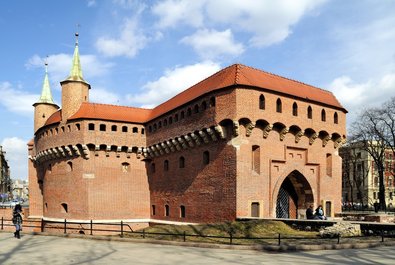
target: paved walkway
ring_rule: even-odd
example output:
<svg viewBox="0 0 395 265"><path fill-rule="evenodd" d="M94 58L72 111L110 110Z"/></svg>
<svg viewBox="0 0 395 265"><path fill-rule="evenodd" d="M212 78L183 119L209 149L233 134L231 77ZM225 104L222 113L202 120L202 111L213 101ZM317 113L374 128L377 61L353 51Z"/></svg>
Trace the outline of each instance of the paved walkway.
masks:
<svg viewBox="0 0 395 265"><path fill-rule="evenodd" d="M272 253L249 250L205 248L127 242L94 240L53 236L23 234L20 240L13 238L13 233L3 231L0 235L0 264L54 264L104 264L108 265L115 264L202 264L207 265L214 264L218 265L225 264L339 264L394 264L395 256L395 247L381 247L370 249L358 249L324 250L305 252Z"/></svg>

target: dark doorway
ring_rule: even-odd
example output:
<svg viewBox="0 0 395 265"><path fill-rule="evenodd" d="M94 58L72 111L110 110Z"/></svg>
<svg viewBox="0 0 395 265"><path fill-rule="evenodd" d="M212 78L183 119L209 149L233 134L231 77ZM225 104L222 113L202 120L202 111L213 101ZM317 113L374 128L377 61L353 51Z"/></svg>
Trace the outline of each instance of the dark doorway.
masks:
<svg viewBox="0 0 395 265"><path fill-rule="evenodd" d="M287 177L282 184L279 190L278 197L277 195L276 212L276 218L287 218L296 219L297 217L298 201L298 197L293 185L290 179Z"/></svg>

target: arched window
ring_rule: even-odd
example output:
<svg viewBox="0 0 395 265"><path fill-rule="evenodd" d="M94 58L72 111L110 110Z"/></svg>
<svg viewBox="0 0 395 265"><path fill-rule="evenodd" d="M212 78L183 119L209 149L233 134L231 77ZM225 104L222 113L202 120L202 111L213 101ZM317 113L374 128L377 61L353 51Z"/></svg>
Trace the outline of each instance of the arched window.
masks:
<svg viewBox="0 0 395 265"><path fill-rule="evenodd" d="M156 131L157 130L157 126L156 122L153 126L153 131Z"/></svg>
<svg viewBox="0 0 395 265"><path fill-rule="evenodd" d="M145 132L144 128L141 129L141 134L144 134Z"/></svg>
<svg viewBox="0 0 395 265"><path fill-rule="evenodd" d="M181 156L179 159L179 168L184 168L185 166L185 158Z"/></svg>
<svg viewBox="0 0 395 265"><path fill-rule="evenodd" d="M128 132L128 127L127 126L123 126L122 128L122 132Z"/></svg>
<svg viewBox="0 0 395 265"><path fill-rule="evenodd" d="M185 207L186 206L182 205L180 207L180 216L181 218L185 218L186 214Z"/></svg>
<svg viewBox="0 0 395 265"><path fill-rule="evenodd" d="M187 111L187 117L191 116L192 113L191 108L188 108Z"/></svg>
<svg viewBox="0 0 395 265"><path fill-rule="evenodd" d="M167 119L164 119L163 126L167 126Z"/></svg>
<svg viewBox="0 0 395 265"><path fill-rule="evenodd" d="M112 125L111 130L112 131L117 131L117 126L116 125Z"/></svg>
<svg viewBox="0 0 395 265"><path fill-rule="evenodd" d="M106 125L104 124L100 124L100 128L99 126L100 130L101 131L106 131Z"/></svg>
<svg viewBox="0 0 395 265"><path fill-rule="evenodd" d="M322 109L321 114L321 121L324 121L325 123L326 119L326 113L324 109Z"/></svg>
<svg viewBox="0 0 395 265"><path fill-rule="evenodd" d="M166 204L165 207L165 216L168 217L170 213L169 205Z"/></svg>
<svg viewBox="0 0 395 265"><path fill-rule="evenodd" d="M206 152L203 152L203 164L205 165L209 164L210 160L210 155L208 151L204 151Z"/></svg>
<svg viewBox="0 0 395 265"><path fill-rule="evenodd" d="M170 126L173 122L173 118L171 117L169 117L168 122Z"/></svg>
<svg viewBox="0 0 395 265"><path fill-rule="evenodd" d="M166 160L164 162L164 171L168 171L169 169L169 162L170 161Z"/></svg>
<svg viewBox="0 0 395 265"><path fill-rule="evenodd" d="M133 127L132 132L134 133L138 133L138 128L137 127Z"/></svg>
<svg viewBox="0 0 395 265"><path fill-rule="evenodd" d="M262 95L260 95L259 100L259 109L260 109L264 110L265 108L265 97Z"/></svg>
<svg viewBox="0 0 395 265"><path fill-rule="evenodd" d="M148 131L151 132L152 132L152 126L149 126Z"/></svg>
<svg viewBox="0 0 395 265"><path fill-rule="evenodd" d="M199 113L199 106L196 104L194 107L194 111L195 115L197 113Z"/></svg>
<svg viewBox="0 0 395 265"><path fill-rule="evenodd" d="M77 123L76 126L77 131L81 130L79 129L81 128L79 123Z"/></svg>
<svg viewBox="0 0 395 265"><path fill-rule="evenodd" d="M281 113L282 113L282 104L281 99L278 98L276 102L276 112Z"/></svg>
<svg viewBox="0 0 395 265"><path fill-rule="evenodd" d="M130 164L126 162L124 162L123 164L122 162L122 166L121 169L122 167L122 172L126 173L130 171Z"/></svg>
<svg viewBox="0 0 395 265"><path fill-rule="evenodd" d="M207 109L207 105L206 101L203 101L201 105L201 107L203 111Z"/></svg>
<svg viewBox="0 0 395 265"><path fill-rule="evenodd" d="M68 211L68 205L66 203L62 203L61 206L61 212L63 213L67 213Z"/></svg>
<svg viewBox="0 0 395 265"><path fill-rule="evenodd" d="M214 107L216 105L215 98L216 97L211 97L209 101L209 105L210 107Z"/></svg>
<svg viewBox="0 0 395 265"><path fill-rule="evenodd" d="M307 117L308 119L312 119L312 110L311 106L308 106L307 113Z"/></svg>
<svg viewBox="0 0 395 265"><path fill-rule="evenodd" d="M338 115L336 111L334 114L334 123L337 124L338 124Z"/></svg>
<svg viewBox="0 0 395 265"><path fill-rule="evenodd" d="M251 217L259 217L260 215L259 210L260 206L259 202L252 202L251 205Z"/></svg>
<svg viewBox="0 0 395 265"><path fill-rule="evenodd" d="M180 119L184 119L184 111L181 111L180 115Z"/></svg>
<svg viewBox="0 0 395 265"><path fill-rule="evenodd" d="M293 109L292 110L293 116L298 116L298 106L296 102L294 102L293 105Z"/></svg>
<svg viewBox="0 0 395 265"><path fill-rule="evenodd" d="M158 129L162 127L162 122L160 120L158 124Z"/></svg>
<svg viewBox="0 0 395 265"><path fill-rule="evenodd" d="M68 163L67 161L67 172L72 172L73 170L73 164L70 160Z"/></svg>
<svg viewBox="0 0 395 265"><path fill-rule="evenodd" d="M252 148L252 170L256 172L256 173L260 173L260 146L256 145L253 145Z"/></svg>
<svg viewBox="0 0 395 265"><path fill-rule="evenodd" d="M175 114L174 121L177 122L178 122L179 119L178 114Z"/></svg>

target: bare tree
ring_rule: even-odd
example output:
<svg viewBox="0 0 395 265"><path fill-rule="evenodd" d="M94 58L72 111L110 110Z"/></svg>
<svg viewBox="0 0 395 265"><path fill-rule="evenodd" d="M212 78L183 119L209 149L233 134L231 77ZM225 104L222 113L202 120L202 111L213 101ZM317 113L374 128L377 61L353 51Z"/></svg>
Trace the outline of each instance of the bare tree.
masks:
<svg viewBox="0 0 395 265"><path fill-rule="evenodd" d="M374 108L365 111L360 115L359 119L352 124L351 133L351 140L354 141L361 142L362 148L368 152L372 158L376 166L378 172L379 182L379 210L386 210L385 193L384 179L385 163L385 151L387 147L387 142L388 141L384 140L386 133L386 126L384 121L379 117L382 117L382 109Z"/></svg>

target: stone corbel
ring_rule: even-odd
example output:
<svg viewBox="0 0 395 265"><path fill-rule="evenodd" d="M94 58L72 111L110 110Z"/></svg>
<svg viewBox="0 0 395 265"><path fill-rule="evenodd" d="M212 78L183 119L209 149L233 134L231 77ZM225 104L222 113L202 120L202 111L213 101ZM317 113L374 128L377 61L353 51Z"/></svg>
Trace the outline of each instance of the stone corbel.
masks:
<svg viewBox="0 0 395 265"><path fill-rule="evenodd" d="M235 136L235 137L239 136L239 122L235 120L233 120L233 133Z"/></svg>
<svg viewBox="0 0 395 265"><path fill-rule="evenodd" d="M151 146L150 148L154 154L155 156L159 156L160 155L158 150L157 150L155 146Z"/></svg>
<svg viewBox="0 0 395 265"><path fill-rule="evenodd" d="M191 147L194 147L194 143L192 138L190 136L186 135L185 134L184 138L188 144L190 148Z"/></svg>
<svg viewBox="0 0 395 265"><path fill-rule="evenodd" d="M343 142L342 138L340 137L334 141L334 147L336 148L340 148L342 146ZM345 144L345 141L344 142Z"/></svg>
<svg viewBox="0 0 395 265"><path fill-rule="evenodd" d="M158 144L155 145L155 146L158 151L159 151L160 155L163 155L165 153L161 146Z"/></svg>
<svg viewBox="0 0 395 265"><path fill-rule="evenodd" d="M163 142L160 144L162 148L165 152L166 154L170 153L170 150L168 146Z"/></svg>
<svg viewBox="0 0 395 265"><path fill-rule="evenodd" d="M327 136L325 136L322 140L322 146L325 147L331 138L328 134Z"/></svg>
<svg viewBox="0 0 395 265"><path fill-rule="evenodd" d="M79 156L81 155L79 150L77 146L72 146L72 148L76 155Z"/></svg>
<svg viewBox="0 0 395 265"><path fill-rule="evenodd" d="M206 130L209 135L213 141L217 141L218 139L216 135L215 134L214 130L210 129L212 128L207 128Z"/></svg>
<svg viewBox="0 0 395 265"><path fill-rule="evenodd" d="M273 129L273 125L269 124L268 125L267 124L263 130L263 138L265 138L265 140L268 136L269 132Z"/></svg>
<svg viewBox="0 0 395 265"><path fill-rule="evenodd" d="M197 146L198 146L202 143L201 142L199 138L195 133L191 133L191 136Z"/></svg>
<svg viewBox="0 0 395 265"><path fill-rule="evenodd" d="M247 124L246 123L245 129L246 127L246 136L249 137L251 135L252 131L255 127L255 125L251 122Z"/></svg>
<svg viewBox="0 0 395 265"><path fill-rule="evenodd" d="M85 145L82 145L82 150L85 158L88 159L90 158L90 153L88 148L87 145L83 144Z"/></svg>
<svg viewBox="0 0 395 265"><path fill-rule="evenodd" d="M298 143L303 135L304 135L303 131L298 131L295 135L295 143Z"/></svg>
<svg viewBox="0 0 395 265"><path fill-rule="evenodd" d="M105 152L107 158L108 157L109 157L111 149L111 146L107 145L106 148L106 154Z"/></svg>
<svg viewBox="0 0 395 265"><path fill-rule="evenodd" d="M122 148L123 147L119 146L118 145L116 153L116 157L120 157L120 154L122 150Z"/></svg>
<svg viewBox="0 0 395 265"><path fill-rule="evenodd" d="M137 157L139 160L142 154L142 149L143 148L139 147L137 149Z"/></svg>
<svg viewBox="0 0 395 265"><path fill-rule="evenodd" d="M215 131L217 132L221 139L226 139L226 135L224 130L223 130L222 126L218 125L214 127Z"/></svg>
<svg viewBox="0 0 395 265"><path fill-rule="evenodd" d="M99 154L100 149L100 145L95 145L95 149L94 152L95 156L98 156Z"/></svg>
<svg viewBox="0 0 395 265"><path fill-rule="evenodd" d="M70 147L69 146L65 146L65 148L66 152L69 157L72 157L72 153Z"/></svg>
<svg viewBox="0 0 395 265"><path fill-rule="evenodd" d="M285 127L280 131L279 138L280 136L280 141L283 141L285 137L285 135L289 132L289 128Z"/></svg>
<svg viewBox="0 0 395 265"><path fill-rule="evenodd" d="M170 147L171 152L175 152L176 149L172 143L168 140L167 139L166 143L168 147L169 149Z"/></svg>
<svg viewBox="0 0 395 265"><path fill-rule="evenodd" d="M179 142L174 139L171 140L171 141L173 145L174 145L178 152L179 151L181 150L181 147L179 143L177 143Z"/></svg>
<svg viewBox="0 0 395 265"><path fill-rule="evenodd" d="M309 139L309 143L311 146L318 137L317 133L313 133L310 137Z"/></svg>
<svg viewBox="0 0 395 265"><path fill-rule="evenodd" d="M201 130L198 132L200 136L203 140L205 143L209 143L209 140L207 134Z"/></svg>
<svg viewBox="0 0 395 265"><path fill-rule="evenodd" d="M181 145L183 149L187 149L188 147L186 144L185 140L181 137L178 137L176 138L177 140Z"/></svg>

